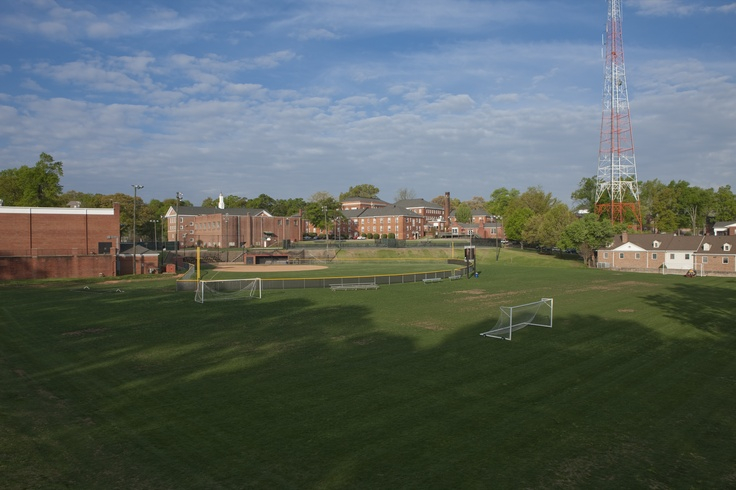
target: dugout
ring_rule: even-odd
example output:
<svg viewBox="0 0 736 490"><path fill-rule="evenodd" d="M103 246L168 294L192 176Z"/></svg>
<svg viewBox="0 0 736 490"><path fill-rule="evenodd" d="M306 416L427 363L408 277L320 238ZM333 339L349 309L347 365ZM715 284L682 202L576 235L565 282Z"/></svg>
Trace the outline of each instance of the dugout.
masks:
<svg viewBox="0 0 736 490"><path fill-rule="evenodd" d="M244 263L247 265L277 265L279 264L284 265L289 263L289 254L280 254L276 253L274 254L246 254L244 257Z"/></svg>

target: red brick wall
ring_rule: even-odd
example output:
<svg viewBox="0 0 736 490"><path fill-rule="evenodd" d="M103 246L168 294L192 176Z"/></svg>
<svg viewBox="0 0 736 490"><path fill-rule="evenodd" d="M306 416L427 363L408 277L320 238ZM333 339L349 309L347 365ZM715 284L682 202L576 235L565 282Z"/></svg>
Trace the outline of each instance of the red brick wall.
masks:
<svg viewBox="0 0 736 490"><path fill-rule="evenodd" d="M106 237L119 235L120 224L119 213L119 205L115 204L113 209L32 208L10 207L0 210L0 255L30 255L31 249L38 249L42 255L70 255L72 249L77 249L78 253L84 255L98 253L98 242L111 242L113 246L117 246L116 239Z"/></svg>
<svg viewBox="0 0 736 490"><path fill-rule="evenodd" d="M30 257L0 257L0 280L12 280L58 278L99 277L104 276L115 276L115 255L100 255L78 256Z"/></svg>

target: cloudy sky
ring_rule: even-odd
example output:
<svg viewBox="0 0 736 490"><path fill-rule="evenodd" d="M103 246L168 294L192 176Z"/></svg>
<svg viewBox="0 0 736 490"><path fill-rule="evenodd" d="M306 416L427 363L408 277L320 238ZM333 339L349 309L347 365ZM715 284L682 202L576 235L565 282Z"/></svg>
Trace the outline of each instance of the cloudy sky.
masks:
<svg viewBox="0 0 736 490"><path fill-rule="evenodd" d="M178 190L195 205L222 192L252 198L264 193L276 198L309 197L320 190L336 195L364 182L381 188L380 198L391 202L401 187L429 200L448 191L456 198L489 197L493 189L538 186L566 203L582 178L596 175L603 87L601 40L607 18L607 0L125 0L17 0L0 2L0 169L34 164L43 151L64 162L63 189L92 193L132 193L131 183L146 185L139 193L144 200L172 198ZM736 2L729 0L623 0L623 31L628 85L639 180L684 180L701 187L736 186Z"/></svg>

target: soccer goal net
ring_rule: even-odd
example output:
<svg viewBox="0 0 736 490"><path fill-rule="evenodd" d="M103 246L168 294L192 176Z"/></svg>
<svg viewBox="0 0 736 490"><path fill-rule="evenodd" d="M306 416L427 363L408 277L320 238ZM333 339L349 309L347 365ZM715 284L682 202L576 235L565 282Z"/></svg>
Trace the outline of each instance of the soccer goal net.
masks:
<svg viewBox="0 0 736 490"><path fill-rule="evenodd" d="M195 301L202 304L206 301L213 301L248 298L261 298L262 293L261 278L251 278L247 279L215 280L198 281L195 297Z"/></svg>
<svg viewBox="0 0 736 490"><path fill-rule="evenodd" d="M494 328L488 331L481 333L482 336L511 340L512 332L516 331L529 325L551 328L553 321L553 299L549 298L543 298L539 301L515 306L500 306L501 314Z"/></svg>

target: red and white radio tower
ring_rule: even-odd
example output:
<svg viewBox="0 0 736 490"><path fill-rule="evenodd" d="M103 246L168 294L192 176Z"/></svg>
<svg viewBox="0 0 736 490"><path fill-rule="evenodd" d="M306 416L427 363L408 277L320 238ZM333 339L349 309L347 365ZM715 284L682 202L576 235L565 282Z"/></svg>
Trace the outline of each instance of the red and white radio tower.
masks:
<svg viewBox="0 0 736 490"><path fill-rule="evenodd" d="M633 217L641 230L641 216L639 192L634 151L634 147L624 63L624 54L622 32L621 0L608 0L608 17L605 40L605 74L596 193L596 212L600 215L604 214L609 215L612 222L624 223Z"/></svg>

